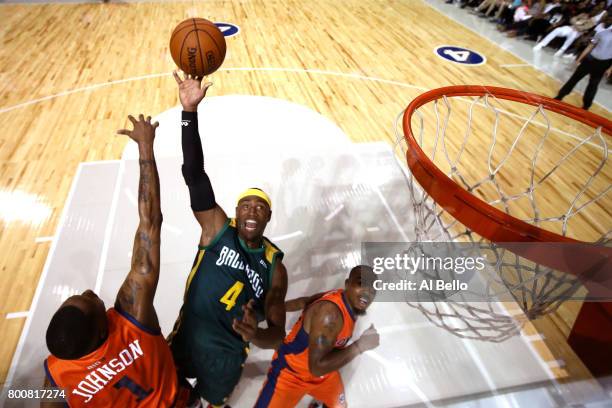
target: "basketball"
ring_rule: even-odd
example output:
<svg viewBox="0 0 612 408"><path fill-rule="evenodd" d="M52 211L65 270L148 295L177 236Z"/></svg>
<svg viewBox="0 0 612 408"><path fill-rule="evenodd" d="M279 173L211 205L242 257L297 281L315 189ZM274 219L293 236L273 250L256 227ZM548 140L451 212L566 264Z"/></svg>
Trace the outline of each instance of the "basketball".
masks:
<svg viewBox="0 0 612 408"><path fill-rule="evenodd" d="M211 21L201 18L190 18L179 23L173 31L170 40L169 46L172 58L178 67L184 72L193 76L200 77L211 74L219 68L223 62L226 54L226 45L224 37L220 30Z"/></svg>

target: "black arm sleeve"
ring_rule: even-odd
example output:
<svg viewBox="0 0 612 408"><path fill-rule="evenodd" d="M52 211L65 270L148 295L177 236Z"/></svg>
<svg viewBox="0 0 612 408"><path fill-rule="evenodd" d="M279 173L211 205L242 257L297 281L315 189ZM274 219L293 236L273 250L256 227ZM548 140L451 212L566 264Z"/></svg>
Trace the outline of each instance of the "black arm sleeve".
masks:
<svg viewBox="0 0 612 408"><path fill-rule="evenodd" d="M204 170L204 163L202 147L198 127L197 112L187 112L183 111L181 120L182 138L181 142L182 146L183 157L182 174L189 189L191 206L193 211L204 211L214 208L216 204L214 194L211 183L208 176Z"/></svg>

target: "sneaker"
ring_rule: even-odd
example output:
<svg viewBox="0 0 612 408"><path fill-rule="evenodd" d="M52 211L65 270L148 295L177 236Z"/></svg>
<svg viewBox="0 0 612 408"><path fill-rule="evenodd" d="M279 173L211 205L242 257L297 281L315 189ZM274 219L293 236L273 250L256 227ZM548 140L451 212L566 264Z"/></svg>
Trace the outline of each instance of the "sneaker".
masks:
<svg viewBox="0 0 612 408"><path fill-rule="evenodd" d="M543 47L541 46L543 45L537 44L533 47L533 51L537 51L535 52L541 51Z"/></svg>
<svg viewBox="0 0 612 408"><path fill-rule="evenodd" d="M560 50L554 53L554 57L559 57L563 56L564 53L565 52Z"/></svg>
<svg viewBox="0 0 612 408"><path fill-rule="evenodd" d="M572 53L568 54L564 54L563 57L565 59L575 59L576 57L576 55Z"/></svg>

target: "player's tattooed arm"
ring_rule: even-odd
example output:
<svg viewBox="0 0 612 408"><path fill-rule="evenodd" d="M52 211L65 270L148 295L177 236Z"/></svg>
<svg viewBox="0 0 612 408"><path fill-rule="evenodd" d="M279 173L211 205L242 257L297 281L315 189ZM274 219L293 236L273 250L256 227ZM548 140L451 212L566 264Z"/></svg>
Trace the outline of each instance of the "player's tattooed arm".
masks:
<svg viewBox="0 0 612 408"><path fill-rule="evenodd" d="M334 345L343 325L343 318L340 310L334 303L326 301L322 301L314 304L306 312L310 320L309 335L309 369L312 375L317 376L321 376L337 370L348 363L361 353L356 343L342 349L334 349Z"/></svg>
<svg viewBox="0 0 612 408"><path fill-rule="evenodd" d="M162 215L160 205L160 189L158 173L154 155L153 145L155 133L158 123L151 123L151 118L140 115L138 121L129 115L129 119L134 126L133 130L121 129L117 133L127 135L138 144L139 154L139 167L140 171L138 193L139 224L134 239L131 268L117 295L115 306L125 311L146 327L153 329L159 329L158 319L153 305L153 301L159 277L160 261L160 236L162 221Z"/></svg>
<svg viewBox="0 0 612 408"><path fill-rule="evenodd" d="M259 348L268 349L272 349L277 348L285 337L285 300L288 279L286 269L282 262L278 262L274 271L270 290L269 290L265 300L265 314L268 327L266 329L257 327L257 320L254 318L255 314L251 301L245 308L245 316L240 320L235 320L233 324L234 330L241 334L244 341L250 341Z"/></svg>

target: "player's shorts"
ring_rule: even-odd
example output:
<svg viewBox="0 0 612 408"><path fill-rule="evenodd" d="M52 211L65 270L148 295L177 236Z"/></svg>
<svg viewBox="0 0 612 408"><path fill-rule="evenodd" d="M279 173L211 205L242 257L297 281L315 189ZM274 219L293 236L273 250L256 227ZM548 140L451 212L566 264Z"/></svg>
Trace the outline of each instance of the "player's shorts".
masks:
<svg viewBox="0 0 612 408"><path fill-rule="evenodd" d="M197 382L194 388L198 394L212 405L223 405L229 397L240 379L247 353L231 354L226 351L216 350L207 350L196 353L182 353L174 349L175 363L178 369L179 376L186 378L195 378Z"/></svg>
<svg viewBox="0 0 612 408"><path fill-rule="evenodd" d="M342 379L338 371L332 372L319 381L313 382L304 381L296 375L288 367L277 370L271 369L263 386L254 408L282 408L295 407L302 398L307 394L319 401L324 403L329 408L347 408Z"/></svg>

